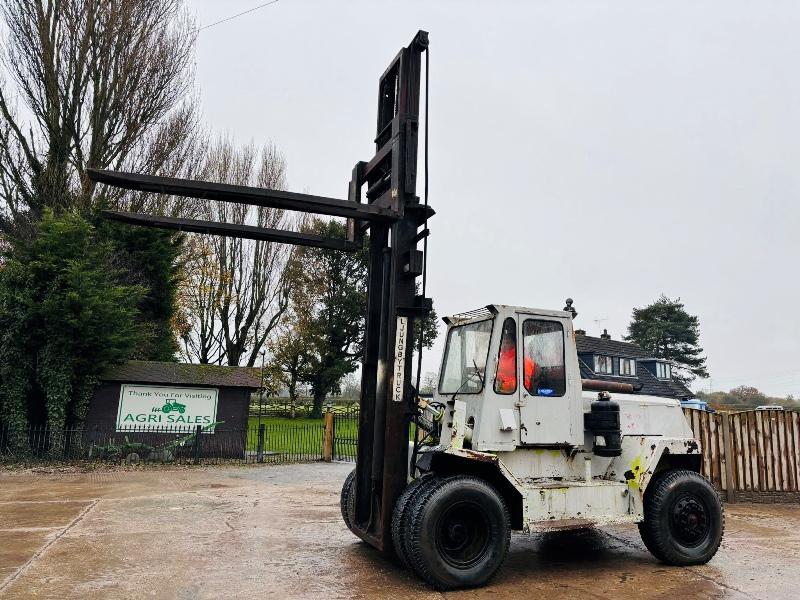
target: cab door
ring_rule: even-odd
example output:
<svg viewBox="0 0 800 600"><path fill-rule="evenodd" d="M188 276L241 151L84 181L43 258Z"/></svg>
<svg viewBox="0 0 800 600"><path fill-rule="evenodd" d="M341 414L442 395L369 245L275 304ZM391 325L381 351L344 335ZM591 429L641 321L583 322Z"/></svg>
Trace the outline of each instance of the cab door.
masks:
<svg viewBox="0 0 800 600"><path fill-rule="evenodd" d="M525 444L546 445L574 445L577 437L574 428L571 401L573 382L568 385L568 358L566 352L566 331L562 320L535 315L519 314L519 353L521 358L520 413L521 442Z"/></svg>

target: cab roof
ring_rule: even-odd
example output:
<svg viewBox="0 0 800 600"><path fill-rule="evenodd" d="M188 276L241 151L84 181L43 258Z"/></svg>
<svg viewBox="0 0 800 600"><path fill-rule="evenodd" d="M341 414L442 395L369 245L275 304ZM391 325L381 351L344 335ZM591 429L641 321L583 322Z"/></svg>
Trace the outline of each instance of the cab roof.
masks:
<svg viewBox="0 0 800 600"><path fill-rule="evenodd" d="M483 307L469 311L448 316L443 318L444 322L449 325L458 325L470 322L483 320L494 317L501 313L508 315L519 313L569 319L573 318L571 312L560 310L553 310L498 304L490 304Z"/></svg>

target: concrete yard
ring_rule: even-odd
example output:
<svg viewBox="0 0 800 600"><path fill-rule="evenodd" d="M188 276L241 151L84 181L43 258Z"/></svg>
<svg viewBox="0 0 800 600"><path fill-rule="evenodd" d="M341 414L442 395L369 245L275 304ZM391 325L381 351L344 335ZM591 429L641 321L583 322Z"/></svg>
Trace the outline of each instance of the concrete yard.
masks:
<svg viewBox="0 0 800 600"><path fill-rule="evenodd" d="M765 598L797 598L800 581L800 506L729 504L725 539L718 555L706 566L680 569L659 564L644 550L635 527L620 527L599 531L514 536L508 561L487 588L442 594L430 590L411 575L352 536L340 519L338 503L340 484L353 466L345 464L311 464L243 468L119 471L67 474L29 473L0 473L0 598L159 598L183 600L213 598L522 598Z"/></svg>

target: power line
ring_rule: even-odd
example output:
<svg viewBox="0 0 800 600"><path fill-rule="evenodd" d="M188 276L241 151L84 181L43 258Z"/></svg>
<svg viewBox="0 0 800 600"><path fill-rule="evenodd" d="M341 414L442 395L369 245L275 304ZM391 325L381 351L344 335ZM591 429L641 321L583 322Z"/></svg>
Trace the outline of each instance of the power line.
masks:
<svg viewBox="0 0 800 600"><path fill-rule="evenodd" d="M276 3L281 0L272 0L255 7L237 14L227 17L218 21L205 26L199 28L198 32L215 26L237 18L244 15L251 13L265 7Z"/></svg>

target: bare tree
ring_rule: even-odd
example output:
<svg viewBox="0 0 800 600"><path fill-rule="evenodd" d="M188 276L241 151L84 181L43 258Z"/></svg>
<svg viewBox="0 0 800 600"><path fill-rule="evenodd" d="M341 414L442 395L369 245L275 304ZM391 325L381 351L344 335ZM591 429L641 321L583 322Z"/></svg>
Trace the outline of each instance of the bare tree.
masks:
<svg viewBox="0 0 800 600"><path fill-rule="evenodd" d="M342 380L339 385L341 393L341 398L348 406L352 406L359 401L361 390L360 379L354 374L352 373L345 376Z"/></svg>
<svg viewBox="0 0 800 600"><path fill-rule="evenodd" d="M283 273L291 252L285 245L268 242L220 237L199 239L195 237L193 254L186 284L190 289L184 294L191 326L184 336L184 356L190 360L253 366L268 337L278 324L288 304L289 280ZM285 159L272 143L259 150L252 144L237 148L229 138L221 137L209 149L203 175L204 179L226 183L284 190L285 184ZM215 221L254 225L267 228L285 229L291 226L289 217L281 210L213 201L208 201L201 208L203 218Z"/></svg>
<svg viewBox="0 0 800 600"><path fill-rule="evenodd" d="M183 278L178 290L179 315L183 316L175 329L183 343L182 353L187 360L203 363L221 364L224 357L224 347L222 341L222 332L217 322L216 287L219 280L219 267L214 259L212 241L206 236L188 236L184 249Z"/></svg>
<svg viewBox="0 0 800 600"><path fill-rule="evenodd" d="M419 393L430 394L434 393L438 386L438 382L439 378L438 372L428 371L423 374L421 378L420 387Z"/></svg>
<svg viewBox="0 0 800 600"><path fill-rule="evenodd" d="M87 212L96 208L144 202L135 195L118 191L95 194L95 185L87 178L87 167L150 172L168 175L191 174L202 152L194 95L193 52L197 28L180 0L0 0L0 11L6 28L0 79L0 232L22 234L48 207L54 210L76 209ZM149 200L165 210L167 198Z"/></svg>

